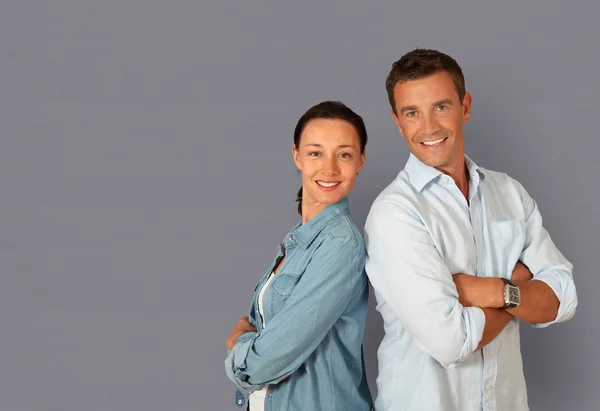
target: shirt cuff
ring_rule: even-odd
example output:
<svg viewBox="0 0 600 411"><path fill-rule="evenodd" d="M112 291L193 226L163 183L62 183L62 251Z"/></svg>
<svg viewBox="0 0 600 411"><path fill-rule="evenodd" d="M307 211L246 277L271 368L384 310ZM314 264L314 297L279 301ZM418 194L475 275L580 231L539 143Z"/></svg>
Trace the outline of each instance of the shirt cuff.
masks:
<svg viewBox="0 0 600 411"><path fill-rule="evenodd" d="M575 310L578 302L574 283L570 277L567 279L561 277L566 276L553 271L539 273L532 280L542 281L550 287L559 301L559 306L556 318L552 321L538 324L530 324L536 328L544 328L555 323L565 322L574 316Z"/></svg>
<svg viewBox="0 0 600 411"><path fill-rule="evenodd" d="M481 341L485 325L485 315L482 309L478 307L463 307L462 315L465 326L465 332L466 336L465 341L461 349L459 357L456 362L447 365L446 368L452 368L470 356L475 350Z"/></svg>
<svg viewBox="0 0 600 411"><path fill-rule="evenodd" d="M255 339L259 334L256 332L250 332L244 334L238 338L232 350L230 350L226 359L225 360L225 369L227 377L240 389L251 392L259 390L263 388L263 385L252 385L247 381L248 377L246 370L246 359Z"/></svg>
<svg viewBox="0 0 600 411"><path fill-rule="evenodd" d="M243 334L236 340L236 344L245 342L253 339L258 336L258 333L256 332L248 332Z"/></svg>

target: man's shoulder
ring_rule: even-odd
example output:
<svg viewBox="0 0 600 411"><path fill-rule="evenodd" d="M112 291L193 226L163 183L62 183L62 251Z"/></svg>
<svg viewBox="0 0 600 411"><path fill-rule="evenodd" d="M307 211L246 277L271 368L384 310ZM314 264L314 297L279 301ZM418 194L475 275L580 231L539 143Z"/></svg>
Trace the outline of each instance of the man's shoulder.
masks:
<svg viewBox="0 0 600 411"><path fill-rule="evenodd" d="M404 170L402 170L393 181L392 181L382 190L373 203L374 205L379 202L400 202L409 201L417 196L419 193L410 180L408 173Z"/></svg>
<svg viewBox="0 0 600 411"><path fill-rule="evenodd" d="M523 190L522 184L517 180L504 172L496 171L480 167L479 166L480 171L484 174L485 185L489 185L495 189L500 188L506 188L519 191Z"/></svg>
<svg viewBox="0 0 600 411"><path fill-rule="evenodd" d="M402 170L394 180L385 187L375 199L371 206L368 218L376 214L386 213L386 210L394 210L394 212L406 212L412 214L422 200L419 201L420 193L412 184L406 171Z"/></svg>
<svg viewBox="0 0 600 411"><path fill-rule="evenodd" d="M488 169L483 167L479 167L479 170L485 175L485 180L490 182L497 183L506 183L513 180L507 173L499 171Z"/></svg>

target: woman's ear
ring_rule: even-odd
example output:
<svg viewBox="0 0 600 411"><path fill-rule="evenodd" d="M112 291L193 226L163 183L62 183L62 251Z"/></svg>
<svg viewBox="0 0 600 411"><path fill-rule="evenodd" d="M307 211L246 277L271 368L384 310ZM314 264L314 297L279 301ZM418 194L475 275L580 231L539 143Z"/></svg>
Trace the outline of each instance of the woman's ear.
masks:
<svg viewBox="0 0 600 411"><path fill-rule="evenodd" d="M361 172L364 166L365 161L366 157L366 147L365 150L361 153L360 158L359 166L357 171L357 175Z"/></svg>
<svg viewBox="0 0 600 411"><path fill-rule="evenodd" d="M294 161L298 170L298 171L302 171L301 165L299 157L299 152L295 144L292 144L292 153Z"/></svg>

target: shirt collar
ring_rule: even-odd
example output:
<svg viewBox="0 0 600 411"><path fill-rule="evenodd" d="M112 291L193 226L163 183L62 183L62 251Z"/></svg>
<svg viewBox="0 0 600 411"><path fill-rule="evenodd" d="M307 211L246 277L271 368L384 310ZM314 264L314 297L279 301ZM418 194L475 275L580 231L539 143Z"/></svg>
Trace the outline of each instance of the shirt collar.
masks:
<svg viewBox="0 0 600 411"><path fill-rule="evenodd" d="M410 182L417 191L420 192L431 182L443 174L442 172L421 162L418 158L411 153L404 169L408 176ZM481 168L467 156L465 154L465 162L471 179L477 179L476 185L485 178L485 174Z"/></svg>
<svg viewBox="0 0 600 411"><path fill-rule="evenodd" d="M303 224L300 221L292 230L288 236L288 240L292 238L296 239L298 243L304 247L308 247L310 244L325 227L333 220L338 217L349 213L349 202L347 197L346 197L336 203L327 205L326 207L310 220Z"/></svg>
<svg viewBox="0 0 600 411"><path fill-rule="evenodd" d="M471 159L465 154L465 160L468 172L469 172L470 179L476 188L478 186L479 182L485 180L485 174L483 170Z"/></svg>

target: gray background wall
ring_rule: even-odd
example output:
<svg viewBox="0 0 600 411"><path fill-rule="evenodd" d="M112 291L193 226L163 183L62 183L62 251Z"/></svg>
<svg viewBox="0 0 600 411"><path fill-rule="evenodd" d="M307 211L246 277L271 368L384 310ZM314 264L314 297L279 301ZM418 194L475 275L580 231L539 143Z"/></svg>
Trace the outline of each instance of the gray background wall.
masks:
<svg viewBox="0 0 600 411"><path fill-rule="evenodd" d="M311 105L324 99L340 99L365 117L370 135L366 167L351 198L353 214L361 227L373 197L401 170L409 153L391 121L383 82L393 60L415 47L440 49L455 57L463 67L474 100L472 118L466 129L468 152L480 165L508 172L523 183L537 201L554 240L573 263L581 303L574 321L541 331L522 327L522 345L532 410L594 410L600 402L599 299L598 209L600 172L598 123L599 3L591 1L417 2L371 1L244 1L72 0L30 1L2 0L0 12L0 411L86 410L234 410L233 387L223 374L224 342L237 319L246 312L253 287L273 257L277 243L296 220L294 198L299 182L291 157L292 130L298 117ZM382 333L379 315L371 310L365 343L371 388L375 390L376 352Z"/></svg>

